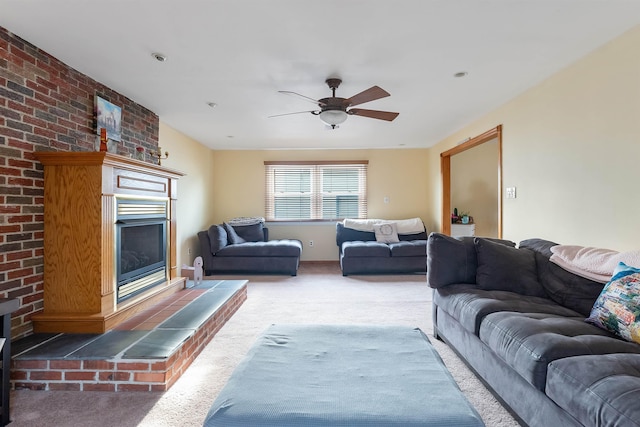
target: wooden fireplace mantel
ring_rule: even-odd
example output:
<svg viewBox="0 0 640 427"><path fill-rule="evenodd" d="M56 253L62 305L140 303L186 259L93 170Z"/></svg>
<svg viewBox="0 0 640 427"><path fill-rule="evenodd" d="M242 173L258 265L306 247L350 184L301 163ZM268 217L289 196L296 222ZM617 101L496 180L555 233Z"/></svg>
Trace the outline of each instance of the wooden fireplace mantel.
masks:
<svg viewBox="0 0 640 427"><path fill-rule="evenodd" d="M35 156L44 166L44 310L33 317L34 332L103 333L169 295L185 287L186 279L178 276L176 249L176 221L177 181L184 173L107 152L35 152ZM116 299L115 245L115 211L117 197L168 200L169 208L168 237L168 266L167 281L120 303Z"/></svg>

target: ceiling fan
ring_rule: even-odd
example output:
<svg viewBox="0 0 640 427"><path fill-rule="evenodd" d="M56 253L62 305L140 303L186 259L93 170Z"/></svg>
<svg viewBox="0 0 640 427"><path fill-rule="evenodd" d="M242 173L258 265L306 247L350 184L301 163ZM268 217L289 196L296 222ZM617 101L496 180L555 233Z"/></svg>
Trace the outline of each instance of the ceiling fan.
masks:
<svg viewBox="0 0 640 427"><path fill-rule="evenodd" d="M278 91L281 93L298 96L317 105L321 109L275 115L270 117L277 117L295 114L308 113L319 116L322 121L333 128L345 121L349 115L354 115L388 121L393 121L400 113L356 108L349 108L354 106L389 96L390 94L378 86L374 86L349 98L336 97L335 93L342 81L340 78L330 78L325 81L332 91L332 96L316 100L306 96L290 91Z"/></svg>

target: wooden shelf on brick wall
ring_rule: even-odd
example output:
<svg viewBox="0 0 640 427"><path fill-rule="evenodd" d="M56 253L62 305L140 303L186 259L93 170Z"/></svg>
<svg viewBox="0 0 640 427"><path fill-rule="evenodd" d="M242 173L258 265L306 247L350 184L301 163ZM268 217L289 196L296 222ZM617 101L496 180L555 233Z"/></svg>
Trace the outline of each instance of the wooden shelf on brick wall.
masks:
<svg viewBox="0 0 640 427"><path fill-rule="evenodd" d="M177 181L184 173L106 152L35 152L35 156L44 166L45 185L44 212L44 311L33 316L34 332L103 333L142 310L184 287L186 279L178 276L176 250L176 221ZM118 304L116 295L115 248L115 215L116 197L168 198L169 206L168 239L168 279L163 283Z"/></svg>

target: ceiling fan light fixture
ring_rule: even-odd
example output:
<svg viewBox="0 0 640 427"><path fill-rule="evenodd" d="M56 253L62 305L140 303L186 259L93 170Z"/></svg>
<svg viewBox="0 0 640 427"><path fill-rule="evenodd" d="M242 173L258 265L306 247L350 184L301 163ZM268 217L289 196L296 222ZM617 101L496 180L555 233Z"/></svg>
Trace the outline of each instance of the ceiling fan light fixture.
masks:
<svg viewBox="0 0 640 427"><path fill-rule="evenodd" d="M323 110L319 115L321 120L325 123L332 126L338 125L346 121L348 115L346 111L338 110Z"/></svg>
<svg viewBox="0 0 640 427"><path fill-rule="evenodd" d="M362 117L388 121L392 121L400 114L393 112L372 110L356 108L352 108L347 111L347 108L390 96L389 93L378 86L373 86L349 98L336 97L336 90L342 81L338 78L330 78L325 81L332 91L332 96L316 100L312 98L290 91L278 91L281 93L299 96L310 102L314 103L321 110L302 111L284 114L279 114L271 117L303 113L310 113L315 116L320 116L322 122L334 129L345 121L349 115L356 115Z"/></svg>

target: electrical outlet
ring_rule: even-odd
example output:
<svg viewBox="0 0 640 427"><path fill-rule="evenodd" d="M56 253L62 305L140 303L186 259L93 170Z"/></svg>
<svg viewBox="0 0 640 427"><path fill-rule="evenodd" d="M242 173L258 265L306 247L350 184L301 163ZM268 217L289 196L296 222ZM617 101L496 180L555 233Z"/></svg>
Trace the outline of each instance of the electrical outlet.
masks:
<svg viewBox="0 0 640 427"><path fill-rule="evenodd" d="M314 242L315 241L311 240L309 242L309 247L313 247L314 246Z"/></svg>
<svg viewBox="0 0 640 427"><path fill-rule="evenodd" d="M516 187L507 187L506 190L506 198L509 199L515 199L516 197Z"/></svg>

